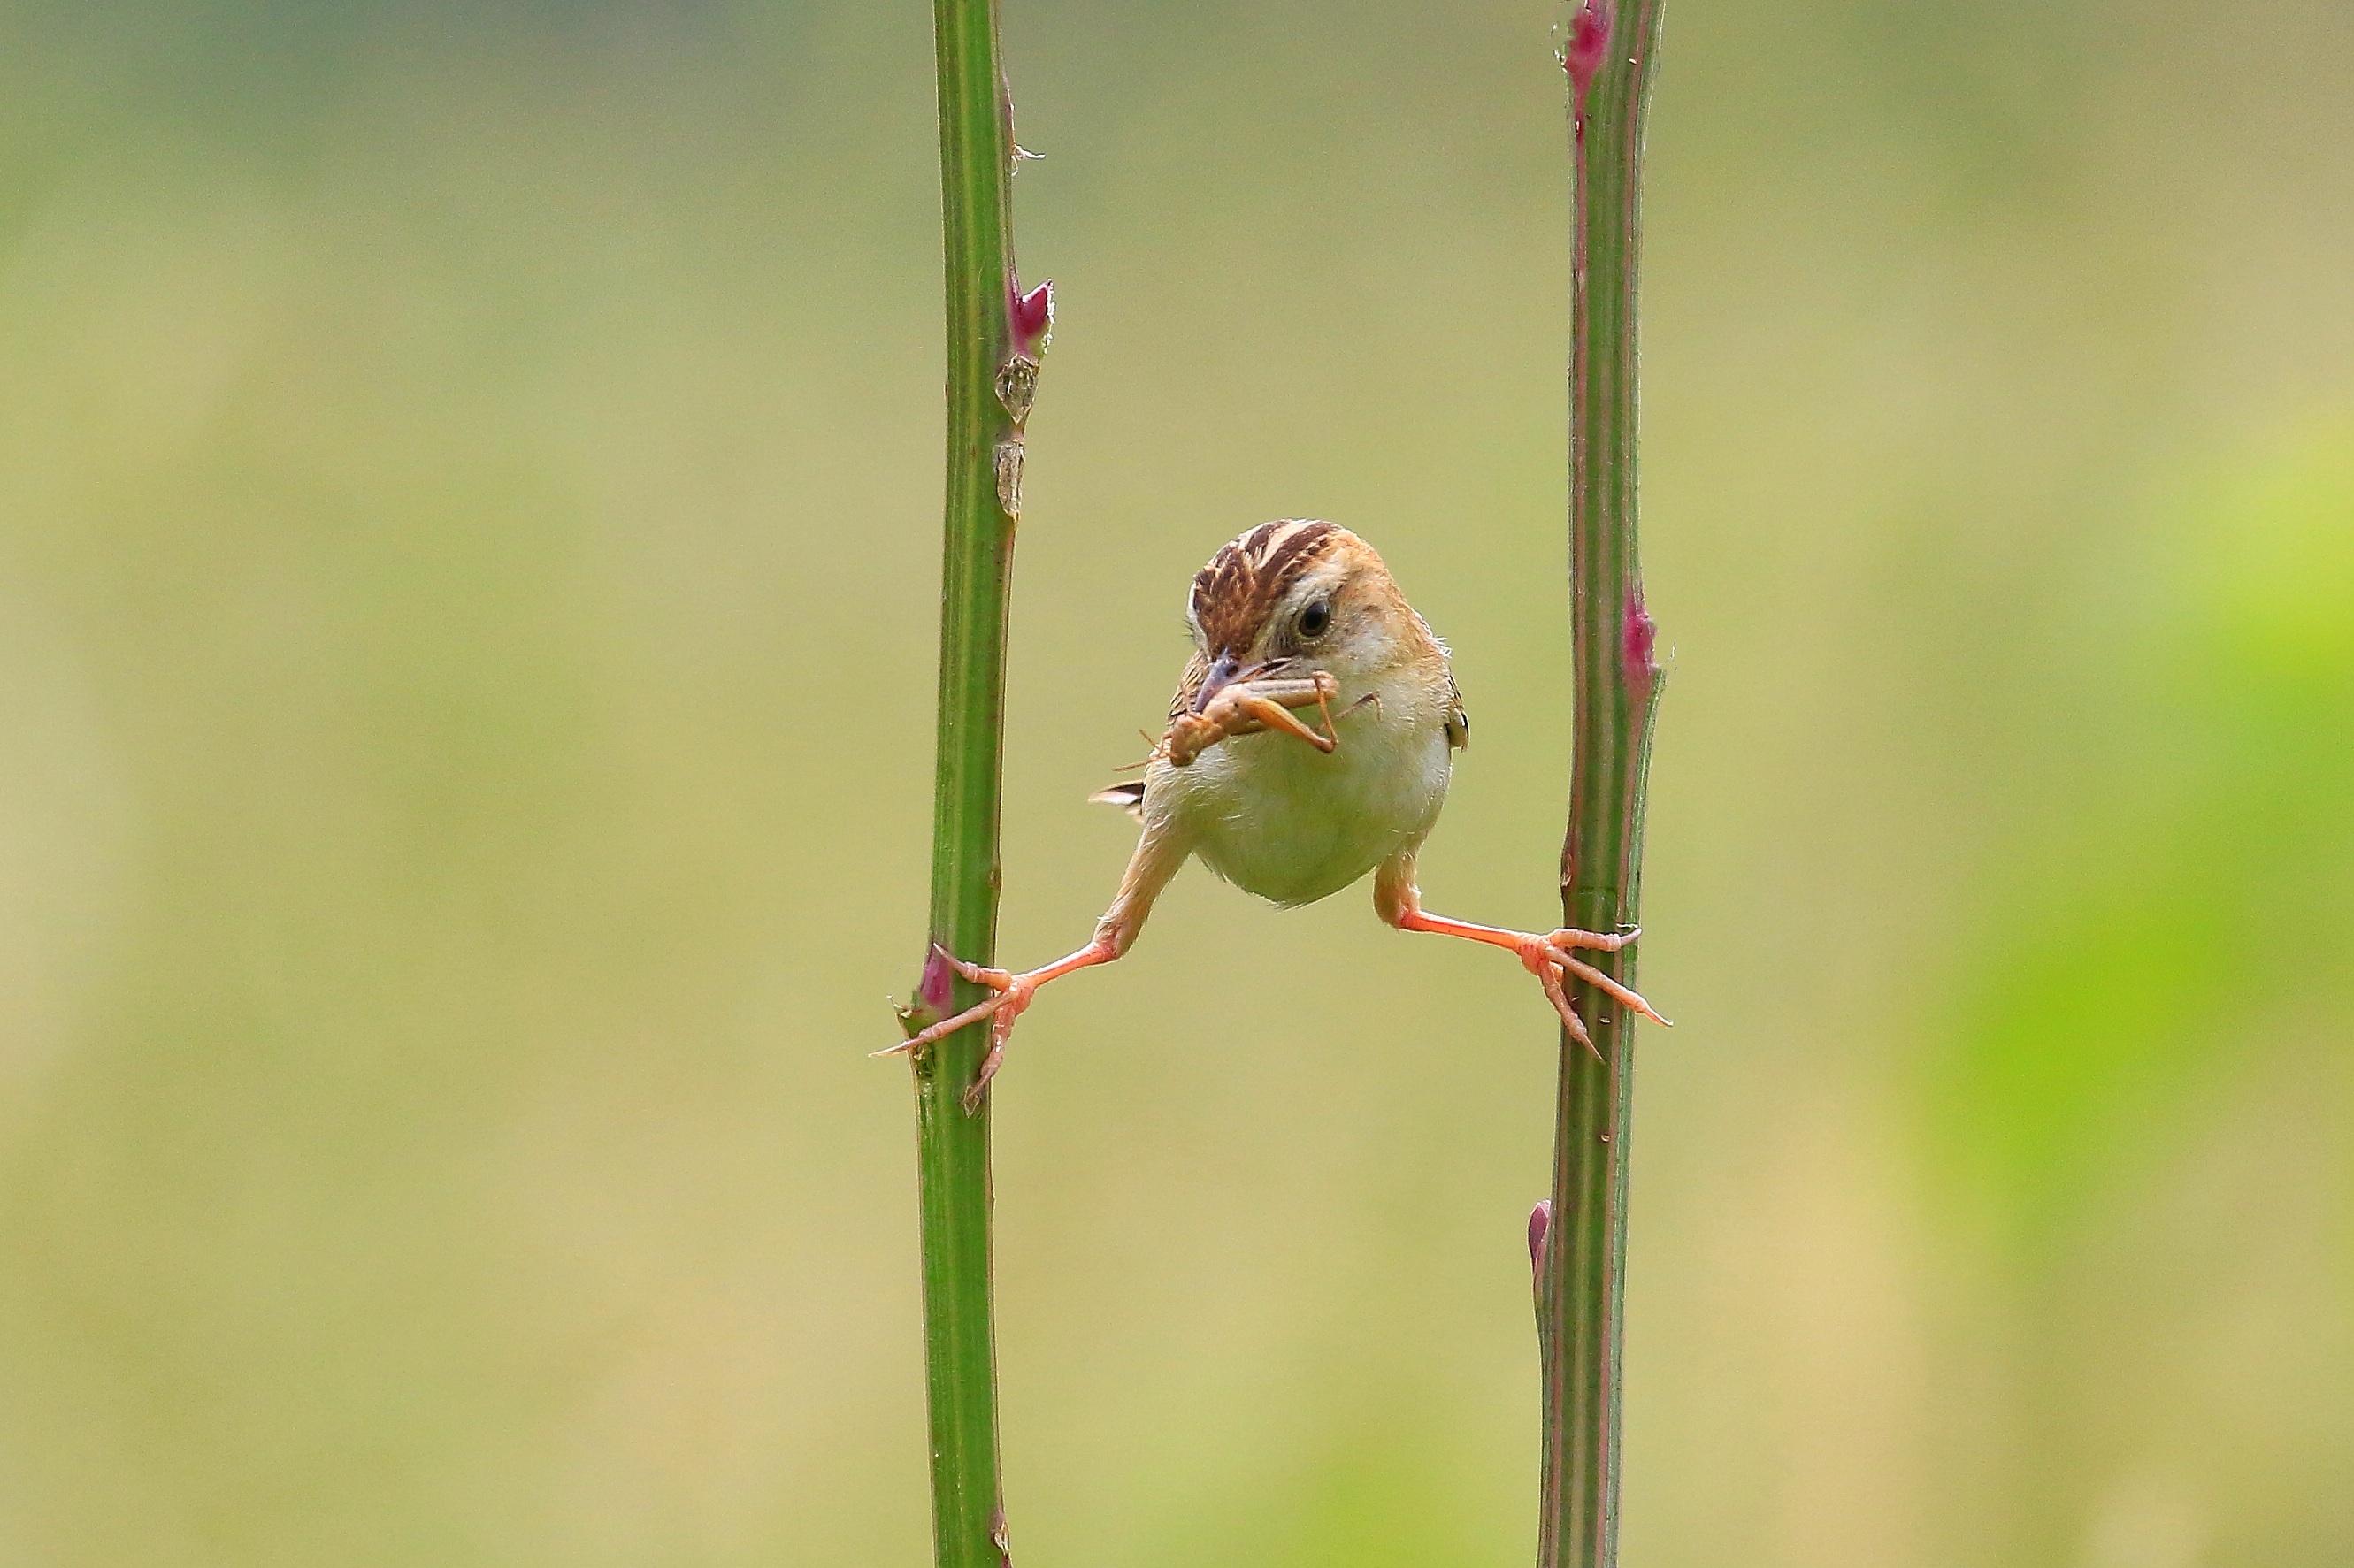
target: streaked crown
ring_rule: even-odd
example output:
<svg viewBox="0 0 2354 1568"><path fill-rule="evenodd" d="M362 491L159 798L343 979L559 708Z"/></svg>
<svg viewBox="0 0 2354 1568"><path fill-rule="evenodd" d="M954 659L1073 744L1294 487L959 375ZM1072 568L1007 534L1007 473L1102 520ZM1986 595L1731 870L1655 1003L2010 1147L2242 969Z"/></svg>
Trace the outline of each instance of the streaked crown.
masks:
<svg viewBox="0 0 2354 1568"><path fill-rule="evenodd" d="M1352 547L1371 553L1354 535L1328 522L1280 519L1259 525L1224 546L1193 579L1190 603L1191 618L1209 654L1240 656L1252 647L1267 621L1292 589L1317 564Z"/></svg>

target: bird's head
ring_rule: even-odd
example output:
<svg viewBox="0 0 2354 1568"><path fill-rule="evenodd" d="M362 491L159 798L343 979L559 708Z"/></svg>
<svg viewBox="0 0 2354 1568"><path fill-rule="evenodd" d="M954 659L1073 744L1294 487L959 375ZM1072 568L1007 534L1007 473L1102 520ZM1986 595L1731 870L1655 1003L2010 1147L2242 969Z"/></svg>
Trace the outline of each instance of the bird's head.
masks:
<svg viewBox="0 0 2354 1568"><path fill-rule="evenodd" d="M1288 520L1262 524L1223 546L1193 579L1187 618L1208 671L1191 705L1198 714L1223 687L1240 679L1309 678L1320 670L1332 675L1345 694L1371 689L1381 676L1416 658L1431 640L1373 547L1352 533L1327 522Z"/></svg>

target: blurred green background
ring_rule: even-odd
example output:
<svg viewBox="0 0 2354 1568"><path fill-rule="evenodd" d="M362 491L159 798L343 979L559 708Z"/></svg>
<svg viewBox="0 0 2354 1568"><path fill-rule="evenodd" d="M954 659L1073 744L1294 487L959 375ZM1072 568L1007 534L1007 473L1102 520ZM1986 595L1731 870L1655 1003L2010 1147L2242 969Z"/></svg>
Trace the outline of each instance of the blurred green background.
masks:
<svg viewBox="0 0 2354 1568"><path fill-rule="evenodd" d="M882 1046L920 959L929 821L941 380L930 24L922 5L19 2L0 8L0 1552L7 1564L916 1564L928 1551L909 1092ZM1671 672L1653 778L1645 986L1681 1026L1644 1037L1631 1248L1625 1560L1633 1567L2343 1565L2354 1545L2354 21L2339 0L2003 7L1672 3L1654 109L1645 285L1647 559ZM1075 946L1114 885L1130 832L1083 796L1138 755L1182 663L1185 577L1225 538L1273 515L1330 516L1371 536L1455 653L1477 731L1423 873L1435 908L1491 922L1547 923L1565 779L1564 103L1543 5L1007 4L1024 276L1055 279L1059 322L1034 421L1014 621L1002 954L1028 964ZM1530 1558L1537 1391L1522 1223L1546 1181L1553 1029L1535 988L1496 954L1388 933L1359 891L1281 915L1190 870L1129 962L1057 989L1025 1020L996 1103L1006 1488L1023 1564L1486 1565Z"/></svg>

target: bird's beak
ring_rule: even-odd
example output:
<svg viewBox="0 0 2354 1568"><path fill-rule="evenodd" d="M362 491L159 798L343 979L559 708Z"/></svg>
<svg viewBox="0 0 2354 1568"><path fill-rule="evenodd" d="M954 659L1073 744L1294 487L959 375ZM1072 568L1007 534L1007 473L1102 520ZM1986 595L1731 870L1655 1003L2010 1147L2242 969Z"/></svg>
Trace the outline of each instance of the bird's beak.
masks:
<svg viewBox="0 0 2354 1568"><path fill-rule="evenodd" d="M1191 712L1201 715L1218 693L1235 680L1240 672L1239 664L1231 655L1222 654L1214 661L1191 705Z"/></svg>

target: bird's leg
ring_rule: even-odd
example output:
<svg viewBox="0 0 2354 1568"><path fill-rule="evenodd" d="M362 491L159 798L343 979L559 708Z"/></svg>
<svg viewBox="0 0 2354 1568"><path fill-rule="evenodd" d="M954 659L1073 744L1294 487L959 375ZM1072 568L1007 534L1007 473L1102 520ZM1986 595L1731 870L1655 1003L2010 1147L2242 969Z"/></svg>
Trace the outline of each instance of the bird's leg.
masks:
<svg viewBox="0 0 2354 1568"><path fill-rule="evenodd" d="M968 980L991 988L994 994L958 1014L928 1026L903 1042L873 1054L881 1056L924 1048L982 1019L991 1020L991 1042L972 1084L963 1093L966 1111L978 1111L988 1085L1001 1065L1014 1023L1043 984L1086 968L1115 960L1128 951L1143 926L1157 895L1182 865L1191 849L1172 828L1148 826L1130 860L1115 899L1097 925L1091 940L1083 948L1042 968L1019 973L973 965L935 946L935 951Z"/></svg>
<svg viewBox="0 0 2354 1568"><path fill-rule="evenodd" d="M1181 714L1172 724L1161 746L1172 765L1186 766L1204 750L1220 739L1272 729L1290 734L1329 754L1337 747L1330 705L1338 693L1338 683L1330 673L1320 671L1306 678L1240 681L1220 689L1200 714ZM1300 721L1288 710L1316 705L1324 726L1321 733Z"/></svg>
<svg viewBox="0 0 2354 1568"><path fill-rule="evenodd" d="M1562 974L1574 975L1657 1022L1668 1023L1638 993L1574 955L1580 949L1616 952L1640 936L1639 928L1608 934L1565 928L1541 934L1489 927L1426 913L1420 907L1412 851L1393 857L1376 871L1374 893L1376 909L1384 922L1398 929L1459 937L1513 950L1540 983L1570 1033L1601 1061L1601 1054L1568 999Z"/></svg>

